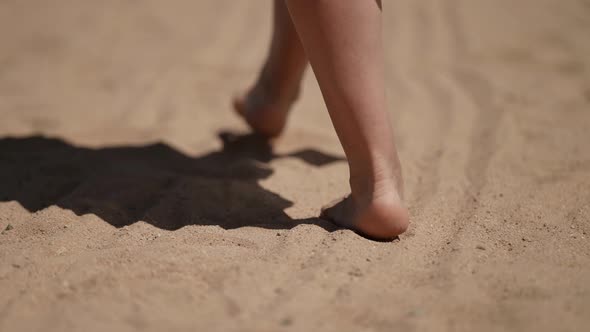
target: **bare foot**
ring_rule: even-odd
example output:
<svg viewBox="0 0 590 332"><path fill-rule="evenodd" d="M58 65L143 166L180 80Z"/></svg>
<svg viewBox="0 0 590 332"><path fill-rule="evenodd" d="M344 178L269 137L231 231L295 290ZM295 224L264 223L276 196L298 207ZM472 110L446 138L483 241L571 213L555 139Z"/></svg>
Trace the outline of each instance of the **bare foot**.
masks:
<svg viewBox="0 0 590 332"><path fill-rule="evenodd" d="M290 108L297 98L298 92L294 93L289 96L274 93L260 84L258 84L244 95L234 98L233 105L237 113L244 119L254 132L270 138L278 136L282 133L285 127Z"/></svg>
<svg viewBox="0 0 590 332"><path fill-rule="evenodd" d="M340 226L351 229L364 236L372 239L381 240L391 240L407 230L409 222L408 212L403 205L399 196L393 185L390 188L377 195L359 195L357 197L352 194L337 202L333 203L322 209L321 218L332 222Z"/></svg>

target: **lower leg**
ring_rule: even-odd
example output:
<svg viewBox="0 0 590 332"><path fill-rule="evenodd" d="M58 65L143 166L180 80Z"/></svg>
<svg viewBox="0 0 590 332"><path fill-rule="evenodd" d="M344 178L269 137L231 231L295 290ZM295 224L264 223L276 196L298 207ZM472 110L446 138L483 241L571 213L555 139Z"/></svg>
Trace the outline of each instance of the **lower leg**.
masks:
<svg viewBox="0 0 590 332"><path fill-rule="evenodd" d="M325 215L336 222L375 238L391 238L405 231L408 225L407 211L401 203L402 187L401 171L389 117L387 112L384 83L384 65L381 29L381 1L357 0L344 1L340 0L287 0L287 6L319 84L331 118L349 162L351 195L335 206L325 211Z"/></svg>
<svg viewBox="0 0 590 332"><path fill-rule="evenodd" d="M284 0L275 0L273 12L273 34L269 52L265 63L254 86L244 95L235 100L235 106L237 110L254 130L266 136L275 136L281 133L285 125L289 108L298 96L301 82L307 63L306 56L285 4Z"/></svg>

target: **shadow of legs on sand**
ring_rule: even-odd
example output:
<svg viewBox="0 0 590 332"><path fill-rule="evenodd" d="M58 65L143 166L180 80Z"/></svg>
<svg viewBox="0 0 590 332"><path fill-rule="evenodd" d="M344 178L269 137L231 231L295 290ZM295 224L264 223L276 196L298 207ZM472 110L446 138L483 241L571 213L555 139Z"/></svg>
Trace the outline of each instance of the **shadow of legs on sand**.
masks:
<svg viewBox="0 0 590 332"><path fill-rule="evenodd" d="M294 220L283 211L293 203L260 186L259 181L272 175L273 170L268 163L274 159L284 157L295 157L317 167L345 159L313 150L303 150L283 156L276 155L267 141L255 135L237 135L225 132L219 134L224 148L196 157L187 156L167 145L161 143L144 146L125 146L94 149L74 146L62 140L37 136L24 138L0 138L0 201L18 201L23 207L32 212L54 205L71 210L78 215L93 213L117 228L142 220L162 229L175 230L187 225L218 225L225 229L252 226L274 229L288 229L300 224L314 224L330 231L337 229L334 225L316 218Z"/></svg>

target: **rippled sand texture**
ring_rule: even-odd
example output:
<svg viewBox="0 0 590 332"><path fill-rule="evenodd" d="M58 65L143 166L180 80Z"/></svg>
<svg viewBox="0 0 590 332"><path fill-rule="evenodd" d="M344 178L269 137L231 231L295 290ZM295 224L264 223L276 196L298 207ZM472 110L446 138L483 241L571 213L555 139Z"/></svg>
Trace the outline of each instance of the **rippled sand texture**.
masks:
<svg viewBox="0 0 590 332"><path fill-rule="evenodd" d="M582 331L590 325L590 2L570 0L528 0L384 1L388 92L406 180L406 196L412 217L411 231L392 243L373 242L316 218L321 206L346 193L348 170L313 76L309 74L285 136L271 146L250 135L230 108L230 95L251 83L265 54L270 32L270 1L114 1L52 1L8 0L0 1L0 231L0 331L282 331Z"/></svg>

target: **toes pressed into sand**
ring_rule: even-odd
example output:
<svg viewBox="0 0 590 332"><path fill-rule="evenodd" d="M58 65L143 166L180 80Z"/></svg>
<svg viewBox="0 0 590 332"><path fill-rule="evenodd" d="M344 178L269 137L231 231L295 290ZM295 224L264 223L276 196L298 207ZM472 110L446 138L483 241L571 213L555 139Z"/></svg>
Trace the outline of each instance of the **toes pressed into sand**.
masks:
<svg viewBox="0 0 590 332"><path fill-rule="evenodd" d="M348 196L332 203L323 208L321 213L320 218L330 221L342 227L351 229L363 236L371 239L380 240L392 240L407 230L409 223L408 211L399 203L393 200L374 200L364 206L358 206L354 201L351 195Z"/></svg>

